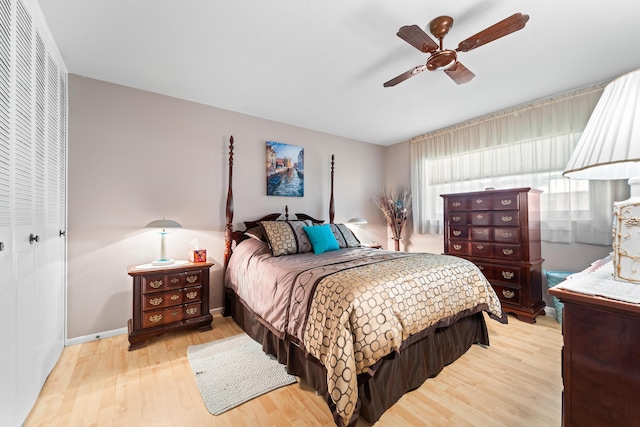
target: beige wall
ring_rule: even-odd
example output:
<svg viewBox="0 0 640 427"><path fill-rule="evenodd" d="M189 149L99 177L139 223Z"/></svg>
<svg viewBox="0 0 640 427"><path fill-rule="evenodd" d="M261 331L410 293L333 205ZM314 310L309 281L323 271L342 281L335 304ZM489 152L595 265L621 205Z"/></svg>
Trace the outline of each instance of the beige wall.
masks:
<svg viewBox="0 0 640 427"><path fill-rule="evenodd" d="M384 186L410 185L410 159L408 142L386 147L351 140L207 106L74 75L69 75L68 241L67 338L85 337L124 328L131 315L132 301L131 279L126 273L127 266L146 263L159 256L159 234L143 228L149 221L165 217L179 221L184 227L169 234L167 245L168 257L184 260L192 240L197 238L214 264L211 276L211 308L221 308L223 303L222 273L229 136L235 137L234 172L235 224L272 212L282 212L287 204L291 213L304 212L316 217L328 218L331 153L336 155L335 185L336 222L345 222L353 216L363 216L370 222L358 230L361 241L378 241L388 248L393 247L382 216L373 203L374 194ZM268 140L303 146L305 150L305 194L304 198L266 197L264 180L265 144ZM610 252L610 247L574 244L567 245L543 243L544 269L578 271ZM414 235L410 221L401 243L403 250L441 253L443 246L442 236Z"/></svg>
<svg viewBox="0 0 640 427"><path fill-rule="evenodd" d="M211 276L211 308L220 308L223 303L222 265L224 246L225 202L227 191L228 139L231 134L235 139L234 172L235 222L252 219L264 214L283 211L286 204L292 212L305 212L315 217L328 218L330 186L330 155L335 154L335 192L336 222L346 222L350 217L363 216L370 222L359 230L362 240L383 240L385 229L383 221L372 202L372 194L384 185L385 147L338 137L96 80L69 75L68 245L67 338L83 337L124 328L132 310L132 287L126 266L150 262L159 256L159 234L143 228L149 221L165 217L179 221L183 227L168 235L167 256L177 259L186 259L191 240L197 238L214 265ZM305 150L305 195L301 198L265 196L265 143L267 139L302 146Z"/></svg>

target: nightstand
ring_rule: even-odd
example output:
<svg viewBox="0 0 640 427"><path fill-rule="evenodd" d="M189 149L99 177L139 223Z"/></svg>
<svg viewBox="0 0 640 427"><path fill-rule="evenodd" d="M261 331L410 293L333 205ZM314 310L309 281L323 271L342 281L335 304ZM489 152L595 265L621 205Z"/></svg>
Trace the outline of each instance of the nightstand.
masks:
<svg viewBox="0 0 640 427"><path fill-rule="evenodd" d="M128 322L129 350L133 350L144 346L148 338L160 335L170 330L188 327L198 327L201 331L212 330L212 316L209 311L209 271L213 264L208 262L194 263L183 261L178 261L173 265L169 266L155 267L148 265L128 267L128 273L133 279L133 316Z"/></svg>
<svg viewBox="0 0 640 427"><path fill-rule="evenodd" d="M362 247L377 249L382 249L382 245L379 243L374 242L371 242L367 243L362 243Z"/></svg>

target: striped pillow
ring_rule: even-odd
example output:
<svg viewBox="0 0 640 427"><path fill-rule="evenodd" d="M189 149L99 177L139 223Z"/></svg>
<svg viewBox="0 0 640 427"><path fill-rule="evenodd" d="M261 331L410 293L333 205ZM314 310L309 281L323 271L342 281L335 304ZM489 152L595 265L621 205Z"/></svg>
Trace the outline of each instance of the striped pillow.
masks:
<svg viewBox="0 0 640 427"><path fill-rule="evenodd" d="M290 221L262 221L261 224L264 228L267 239L274 257L309 252L313 250L312 244L303 229L304 226L311 225L309 221L295 220Z"/></svg>

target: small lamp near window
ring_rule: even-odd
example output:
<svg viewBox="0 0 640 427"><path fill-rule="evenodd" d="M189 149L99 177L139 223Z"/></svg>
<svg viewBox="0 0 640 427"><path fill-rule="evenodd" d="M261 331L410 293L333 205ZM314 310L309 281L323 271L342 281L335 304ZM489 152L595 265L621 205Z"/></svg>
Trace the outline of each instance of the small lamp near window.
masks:
<svg viewBox="0 0 640 427"><path fill-rule="evenodd" d="M151 263L152 265L157 266L170 265L175 263L175 260L166 258L166 235L169 233L165 230L168 228L178 228L182 225L175 221L164 218L160 220L155 220L148 223L144 228L158 228L163 230L160 233L161 239L160 254L160 258L156 260Z"/></svg>
<svg viewBox="0 0 640 427"><path fill-rule="evenodd" d="M364 225L368 223L366 219L359 217L355 217L348 220L347 224L354 227L354 233L358 239L360 238L358 235L358 230L361 225Z"/></svg>
<svg viewBox="0 0 640 427"><path fill-rule="evenodd" d="M628 200L614 203L613 244L613 253L614 279L640 284L640 69L624 75L614 80L606 86L562 175L572 179L607 180L628 179L631 196Z"/></svg>

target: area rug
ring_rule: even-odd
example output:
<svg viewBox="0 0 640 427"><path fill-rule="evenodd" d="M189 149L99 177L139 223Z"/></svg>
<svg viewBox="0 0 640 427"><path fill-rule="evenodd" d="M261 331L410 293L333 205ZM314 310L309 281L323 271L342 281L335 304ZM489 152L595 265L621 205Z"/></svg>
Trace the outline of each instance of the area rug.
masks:
<svg viewBox="0 0 640 427"><path fill-rule="evenodd" d="M296 377L287 373L286 368L275 359L264 353L260 345L244 333L239 335L199 345L188 346L187 355L193 371L203 400L210 413L218 415L256 397L273 390L296 382Z"/></svg>

